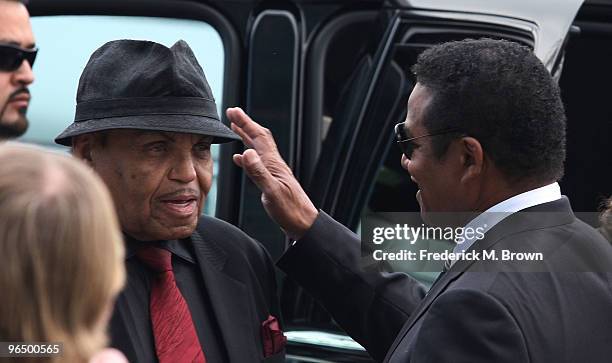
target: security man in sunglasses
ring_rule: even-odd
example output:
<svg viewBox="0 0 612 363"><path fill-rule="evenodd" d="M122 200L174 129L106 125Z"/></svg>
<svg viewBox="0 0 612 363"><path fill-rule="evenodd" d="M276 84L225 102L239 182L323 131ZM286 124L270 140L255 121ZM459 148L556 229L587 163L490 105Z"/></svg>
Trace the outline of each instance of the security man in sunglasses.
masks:
<svg viewBox="0 0 612 363"><path fill-rule="evenodd" d="M16 0L0 0L0 140L18 137L25 133L28 127L28 121L26 117L26 113L30 100L30 93L27 87L35 80L32 68L37 51L33 34L29 19L29 14L23 2Z"/></svg>

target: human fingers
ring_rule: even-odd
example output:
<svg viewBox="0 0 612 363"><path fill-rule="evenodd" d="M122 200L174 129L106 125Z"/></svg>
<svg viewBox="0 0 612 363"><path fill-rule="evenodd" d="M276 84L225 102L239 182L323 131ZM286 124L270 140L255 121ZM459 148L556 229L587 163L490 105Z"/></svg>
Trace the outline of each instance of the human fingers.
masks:
<svg viewBox="0 0 612 363"><path fill-rule="evenodd" d="M267 128L263 127L254 121L240 108L229 108L226 112L231 122L231 127L243 140L247 146L253 148L265 162L272 159L283 159L278 152L278 148L271 132Z"/></svg>
<svg viewBox="0 0 612 363"><path fill-rule="evenodd" d="M232 131L233 131L240 136L244 144L248 147L253 147L253 140L238 126L234 123L231 123L230 128L231 126Z"/></svg>
<svg viewBox="0 0 612 363"><path fill-rule="evenodd" d="M270 172L266 167L256 151L252 149L248 149L238 158L234 157L234 162L238 161L243 169L249 177L264 194L271 196L274 191L277 190L276 185L278 181Z"/></svg>
<svg viewBox="0 0 612 363"><path fill-rule="evenodd" d="M226 109L226 114L229 120L233 123L247 135L253 139L259 136L263 136L265 133L265 128L256 122L251 119L242 109L238 107L230 108Z"/></svg>
<svg viewBox="0 0 612 363"><path fill-rule="evenodd" d="M232 158L234 163L238 166L238 167L243 168L243 156L240 154L234 154Z"/></svg>

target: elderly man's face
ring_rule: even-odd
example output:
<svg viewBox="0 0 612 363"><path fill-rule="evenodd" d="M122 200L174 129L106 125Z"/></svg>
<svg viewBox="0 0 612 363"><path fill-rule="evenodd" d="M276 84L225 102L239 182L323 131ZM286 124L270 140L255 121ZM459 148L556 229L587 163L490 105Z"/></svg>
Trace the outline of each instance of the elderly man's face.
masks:
<svg viewBox="0 0 612 363"><path fill-rule="evenodd" d="M25 114L29 104L30 96L27 86L35 80L30 64L24 60L15 71L6 71L0 70L0 138L7 137L18 137L27 131L28 121ZM29 15L24 5L18 2L0 0L0 43L15 45L24 48L33 48L35 42L29 19Z"/></svg>
<svg viewBox="0 0 612 363"><path fill-rule="evenodd" d="M213 172L213 161L211 153L212 137L185 133L163 132L131 130L113 130L100 135L84 135L76 139L74 151L78 156L85 159L103 179L111 191L122 227L124 232L139 240L165 240L189 237L196 227L206 196L211 187Z"/></svg>

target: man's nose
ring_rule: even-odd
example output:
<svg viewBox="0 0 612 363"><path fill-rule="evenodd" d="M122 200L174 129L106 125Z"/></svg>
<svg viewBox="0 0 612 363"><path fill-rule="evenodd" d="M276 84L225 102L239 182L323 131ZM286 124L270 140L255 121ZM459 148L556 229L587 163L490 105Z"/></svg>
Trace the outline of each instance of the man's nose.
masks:
<svg viewBox="0 0 612 363"><path fill-rule="evenodd" d="M14 72L14 76L13 78L15 83L25 86L27 86L34 82L35 77L32 68L30 64L27 60L24 60L18 69Z"/></svg>
<svg viewBox="0 0 612 363"><path fill-rule="evenodd" d="M193 159L191 155L186 155L176 159L170 173L169 178L183 183L188 183L192 181L196 178L196 170Z"/></svg>

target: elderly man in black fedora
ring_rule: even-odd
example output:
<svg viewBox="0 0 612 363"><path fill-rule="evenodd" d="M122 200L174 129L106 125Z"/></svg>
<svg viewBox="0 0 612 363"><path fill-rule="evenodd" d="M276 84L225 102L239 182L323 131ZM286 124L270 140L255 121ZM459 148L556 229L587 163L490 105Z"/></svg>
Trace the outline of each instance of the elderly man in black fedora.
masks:
<svg viewBox="0 0 612 363"><path fill-rule="evenodd" d="M180 40L170 48L150 41L119 40L107 43L94 52L83 72L78 87L75 121L55 139L57 143L72 147L73 154L87 163L100 175L110 189L126 240L128 281L125 289L117 300L110 329L113 346L122 350L131 362L284 362L284 339L277 320L278 308L273 265L263 247L238 229L220 220L200 215L212 182L213 164L210 145L240 139L220 121L212 94L203 71L186 42Z"/></svg>

